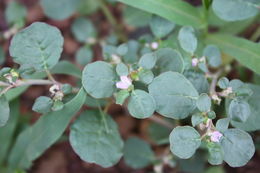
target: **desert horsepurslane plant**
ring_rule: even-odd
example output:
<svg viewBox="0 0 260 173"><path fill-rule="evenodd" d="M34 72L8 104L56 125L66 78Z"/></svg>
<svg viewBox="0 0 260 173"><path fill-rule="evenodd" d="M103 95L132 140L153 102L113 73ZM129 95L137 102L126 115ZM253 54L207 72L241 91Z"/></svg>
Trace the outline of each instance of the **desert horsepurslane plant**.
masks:
<svg viewBox="0 0 260 173"><path fill-rule="evenodd" d="M260 130L259 106L260 86L249 83L245 83L238 79L229 80L225 75L231 70L229 64L223 61L223 57L227 54L233 57L256 73L260 74L260 44L228 34L219 33L215 34L208 33L207 16L211 7L217 16L226 21L238 21L257 16L259 12L259 5L257 1L244 2L237 0L203 0L203 14L199 13L195 8L182 1L160 0L149 0L149 4L144 0L119 0L127 4L155 14L151 19L149 24L155 39L151 40L144 38L140 42L139 49L141 53L135 54L132 43L123 43L117 46L107 44L103 44L103 60L87 63L82 72L72 64L66 61L59 61L63 48L64 39L58 28L42 22L36 22L18 32L13 36L9 49L10 55L15 63L20 64L19 68L13 68L5 67L0 70L0 84L1 88L0 99L0 126L4 127L12 117L12 100L26 90L30 85L48 85L50 97L44 96L38 97L32 107L33 111L43 114L37 122L23 131L18 137L10 153L8 163L11 168L28 169L34 160L59 139L74 116L90 98L97 108L81 112L70 128L69 140L73 149L82 160L100 165L104 167L110 167L116 164L123 156L128 164L135 168L139 168L152 164L160 164L166 161L157 157L147 143L137 138L130 138L124 143L121 137L116 123L107 112L109 106L113 103L119 104L127 110L132 117L139 119L149 118L160 115L168 119L189 121L183 125L177 125L172 128L168 140L170 152L181 159L189 159L200 149L206 149L208 162L213 165L219 165L225 162L232 167L242 167L254 156L256 146L248 132ZM72 30L75 37L82 42L93 44L97 42L92 24L83 18L79 18L73 23ZM68 74L82 81L77 87L57 81L53 74ZM80 24L91 27L89 35L79 34L78 28ZM224 102L226 116L219 115L216 109ZM177 27L174 25L182 25L172 37L164 40ZM178 8L191 13L183 15ZM145 156L139 155L144 152ZM143 159L137 160L139 156Z"/></svg>

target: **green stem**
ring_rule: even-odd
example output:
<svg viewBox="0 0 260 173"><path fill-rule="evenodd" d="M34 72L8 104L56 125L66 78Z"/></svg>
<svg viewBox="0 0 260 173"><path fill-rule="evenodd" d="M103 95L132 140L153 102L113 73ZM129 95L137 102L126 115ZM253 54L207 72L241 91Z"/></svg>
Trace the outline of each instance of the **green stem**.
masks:
<svg viewBox="0 0 260 173"><path fill-rule="evenodd" d="M254 32L250 38L250 40L256 42L257 40L260 36L260 28L259 26L255 32Z"/></svg>
<svg viewBox="0 0 260 173"><path fill-rule="evenodd" d="M107 124L106 117L104 116L106 116L103 111L100 104L97 102L99 111L100 111L101 117L105 127L106 132L109 133L108 125Z"/></svg>
<svg viewBox="0 0 260 173"><path fill-rule="evenodd" d="M125 35L124 34L123 30L122 25L118 24L116 19L110 11L103 0L99 0L100 6L101 4L101 9L104 14L111 25L112 25L116 32L115 34L117 35L120 40L124 42L128 40L127 39Z"/></svg>

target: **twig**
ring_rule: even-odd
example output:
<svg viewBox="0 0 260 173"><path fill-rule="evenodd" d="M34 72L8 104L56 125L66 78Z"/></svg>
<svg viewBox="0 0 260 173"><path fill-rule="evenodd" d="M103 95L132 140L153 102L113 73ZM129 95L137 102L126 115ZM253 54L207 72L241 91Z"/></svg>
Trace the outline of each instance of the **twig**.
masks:
<svg viewBox="0 0 260 173"><path fill-rule="evenodd" d="M210 86L210 91L209 92L211 96L215 94L216 94L216 87L218 80L218 79L222 73L224 71L221 69L215 73L212 74L210 73L207 74L208 77L212 78L212 80Z"/></svg>

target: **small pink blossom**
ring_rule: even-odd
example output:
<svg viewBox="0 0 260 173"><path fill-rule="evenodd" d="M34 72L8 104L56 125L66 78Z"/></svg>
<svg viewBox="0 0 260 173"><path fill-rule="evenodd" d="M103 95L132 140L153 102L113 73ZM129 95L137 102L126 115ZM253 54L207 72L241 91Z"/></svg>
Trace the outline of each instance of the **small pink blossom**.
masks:
<svg viewBox="0 0 260 173"><path fill-rule="evenodd" d="M220 140L223 135L223 134L218 131L215 131L209 134L209 135L212 142L220 142Z"/></svg>
<svg viewBox="0 0 260 173"><path fill-rule="evenodd" d="M192 66L195 67L198 65L199 61L199 59L197 58L193 58L192 61Z"/></svg>
<svg viewBox="0 0 260 173"><path fill-rule="evenodd" d="M158 49L159 45L157 42L152 42L150 46L151 46L151 48L155 50L156 49Z"/></svg>
<svg viewBox="0 0 260 173"><path fill-rule="evenodd" d="M120 89L127 89L132 85L132 81L129 77L125 76L120 76L120 80L122 80L116 83L116 87Z"/></svg>

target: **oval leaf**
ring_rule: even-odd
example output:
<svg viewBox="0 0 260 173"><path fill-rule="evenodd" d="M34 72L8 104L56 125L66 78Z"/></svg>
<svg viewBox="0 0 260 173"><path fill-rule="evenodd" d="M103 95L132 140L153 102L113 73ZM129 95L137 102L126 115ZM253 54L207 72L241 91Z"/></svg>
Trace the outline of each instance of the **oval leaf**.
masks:
<svg viewBox="0 0 260 173"><path fill-rule="evenodd" d="M170 148L171 152L177 156L182 159L187 159L191 157L192 157L195 152L199 147L201 143L200 134L193 128L189 126L181 126L183 127L178 127L174 128L170 135Z"/></svg>
<svg viewBox="0 0 260 173"><path fill-rule="evenodd" d="M9 118L10 111L9 104L5 96L3 95L1 96L0 97L0 127L4 126L7 122Z"/></svg>
<svg viewBox="0 0 260 173"><path fill-rule="evenodd" d="M81 115L74 123L71 128L70 136L69 138L71 145L75 152L79 155L81 159L87 162L99 164L103 167L108 167L112 166L118 162L122 156L123 146L123 142L118 131L117 125L112 118L108 115L102 115L97 111L86 111L86 112L81 114Z"/></svg>
<svg viewBox="0 0 260 173"><path fill-rule="evenodd" d="M224 153L224 161L228 163L231 167L239 167L243 166L251 159L254 154L255 151L255 147L252 139L250 135L247 133L241 130L237 129L229 129L223 133L224 137L222 141L221 140L221 145L223 149Z"/></svg>
<svg viewBox="0 0 260 173"><path fill-rule="evenodd" d="M198 97L198 94L196 90L193 86L182 74L175 72L165 72L158 76L159 77L154 78L153 82L149 85L148 90L149 88L149 93L153 96L156 102L157 106L156 111L161 114L167 117L177 119L182 119L187 117L196 107L196 101Z"/></svg>
<svg viewBox="0 0 260 173"><path fill-rule="evenodd" d="M105 62L101 61L96 61L96 62L86 65L82 73L82 83L84 88L87 92L89 94L93 97L96 98L104 98L112 96L116 88L115 86L116 80L116 75L115 71L111 65Z"/></svg>
<svg viewBox="0 0 260 173"><path fill-rule="evenodd" d="M60 32L57 28L47 24L40 22L35 22L28 27L23 30L19 32L12 38L10 48L9 47L10 54L13 58L14 61L22 66L34 68L37 71L44 71L45 69L49 69L56 65L60 57L62 50L64 40Z"/></svg>
<svg viewBox="0 0 260 173"><path fill-rule="evenodd" d="M146 118L150 116L154 113L156 107L155 102L152 96L147 93L147 92L140 90L134 90L134 92L133 90L129 99L128 106L129 113L133 116L133 117L142 119Z"/></svg>

